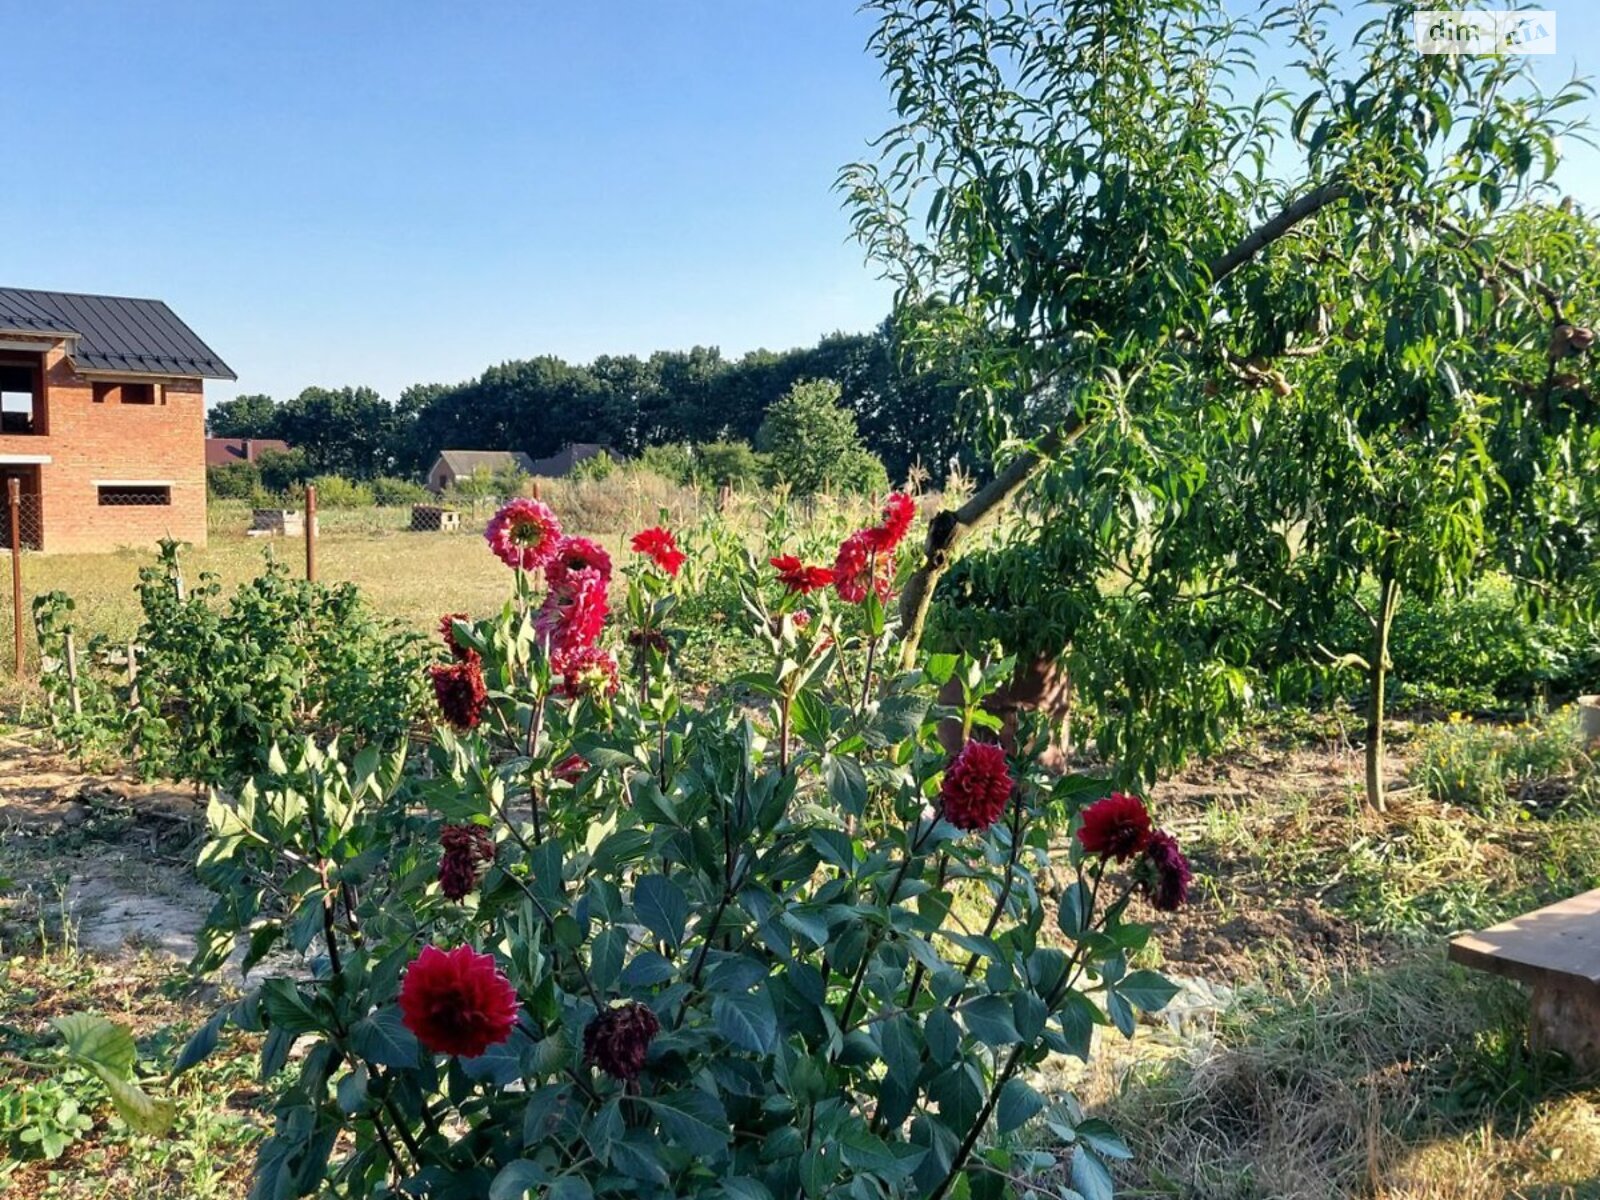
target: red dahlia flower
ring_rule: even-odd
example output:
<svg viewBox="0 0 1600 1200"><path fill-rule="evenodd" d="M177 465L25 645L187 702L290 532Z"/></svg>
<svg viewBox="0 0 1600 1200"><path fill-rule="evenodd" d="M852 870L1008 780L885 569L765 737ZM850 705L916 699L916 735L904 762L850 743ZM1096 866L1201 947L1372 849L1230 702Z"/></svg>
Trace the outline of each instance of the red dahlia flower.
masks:
<svg viewBox="0 0 1600 1200"><path fill-rule="evenodd" d="M477 886L480 867L493 861L496 847L487 832L477 825L447 825L441 830L440 842L443 849L438 876L444 896L454 901L460 901Z"/></svg>
<svg viewBox="0 0 1600 1200"><path fill-rule="evenodd" d="M1151 837L1146 850L1138 886L1157 910L1174 912L1187 901L1192 871L1175 838L1167 832L1158 830Z"/></svg>
<svg viewBox="0 0 1600 1200"><path fill-rule="evenodd" d="M1078 840L1086 852L1122 862L1143 851L1150 844L1152 833L1150 816L1143 801L1137 796L1115 792L1089 806L1082 813L1082 824L1077 833Z"/></svg>
<svg viewBox="0 0 1600 1200"><path fill-rule="evenodd" d="M480 660L476 654L468 651L471 656L449 664L436 664L429 669L437 703L446 720L457 729L469 730L477 726L488 697Z"/></svg>
<svg viewBox="0 0 1600 1200"><path fill-rule="evenodd" d="M904 493L896 492L888 496L882 511L883 521L877 526L864 531L880 554L891 554L904 538L916 515L916 504L912 497Z"/></svg>
<svg viewBox="0 0 1600 1200"><path fill-rule="evenodd" d="M558 544L555 555L545 567L546 580L550 590L564 590L570 587L572 576L585 571L595 571L603 582L609 582L612 572L612 562L606 550L590 539L566 535Z"/></svg>
<svg viewBox="0 0 1600 1200"><path fill-rule="evenodd" d="M511 500L494 514L486 528L485 537L494 554L509 566L531 571L542 567L555 556L562 537L560 523L554 512L541 501L525 497Z"/></svg>
<svg viewBox="0 0 1600 1200"><path fill-rule="evenodd" d="M799 558L793 555L782 555L770 559L770 563L777 571L779 580L789 592L803 595L831 586L835 580L833 571L825 567L804 565Z"/></svg>
<svg viewBox="0 0 1600 1200"><path fill-rule="evenodd" d="M886 600L890 590L890 577L893 567L892 556L878 552L871 530L854 533L841 544L833 569L834 585L840 597L851 604L864 602L870 590L876 593L880 601Z"/></svg>
<svg viewBox="0 0 1600 1200"><path fill-rule="evenodd" d="M555 653L551 660L552 669L562 676L561 692L568 697L575 699L585 696L611 696L617 692L619 685L619 668L616 658L608 651L596 646L591 645Z"/></svg>
<svg viewBox="0 0 1600 1200"><path fill-rule="evenodd" d="M465 944L447 952L428 944L406 970L399 997L403 1023L429 1052L470 1058L480 1056L488 1047L507 1041L517 1020L518 1003L515 991L489 954L478 954Z"/></svg>
<svg viewBox="0 0 1600 1200"><path fill-rule="evenodd" d="M660 1028L659 1020L651 1009L639 1002L630 1003L602 1010L586 1026L583 1037L585 1062L598 1067L607 1074L620 1081L634 1081L644 1065L650 1043Z"/></svg>
<svg viewBox="0 0 1600 1200"><path fill-rule="evenodd" d="M476 656L476 652L460 644L456 637L454 628L455 622L469 623L469 617L466 612L444 614L441 618L439 629L444 642L455 660L462 661Z"/></svg>
<svg viewBox="0 0 1600 1200"><path fill-rule="evenodd" d="M1014 788L1003 747L992 743L968 741L946 768L940 791L943 815L950 823L963 830L984 830L993 825L1003 814Z"/></svg>
<svg viewBox="0 0 1600 1200"><path fill-rule="evenodd" d="M633 551L650 557L660 569L670 576L675 577L687 556L678 548L674 535L666 528L658 526L646 529L636 534L630 543Z"/></svg>
<svg viewBox="0 0 1600 1200"><path fill-rule="evenodd" d="M589 569L568 574L562 589L552 589L547 595L535 619L536 630L553 658L559 654L575 652L594 645L601 634L609 609L606 583L598 571Z"/></svg>
<svg viewBox="0 0 1600 1200"><path fill-rule="evenodd" d="M590 763L579 754L575 753L570 755L552 768L552 772L556 779L570 783L578 781L590 767Z"/></svg>

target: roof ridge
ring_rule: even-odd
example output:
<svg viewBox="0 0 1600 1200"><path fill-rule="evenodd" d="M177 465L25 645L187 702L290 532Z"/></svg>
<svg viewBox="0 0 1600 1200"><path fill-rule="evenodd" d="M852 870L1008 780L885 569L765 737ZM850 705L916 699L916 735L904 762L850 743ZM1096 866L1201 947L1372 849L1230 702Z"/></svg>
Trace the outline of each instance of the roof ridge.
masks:
<svg viewBox="0 0 1600 1200"><path fill-rule="evenodd" d="M18 292L34 295L57 295L84 298L124 300L131 300L143 303L157 303L166 306L165 301L155 297L136 296L99 292L86 292L63 289L39 288L32 288L8 285L0 285L0 292Z"/></svg>

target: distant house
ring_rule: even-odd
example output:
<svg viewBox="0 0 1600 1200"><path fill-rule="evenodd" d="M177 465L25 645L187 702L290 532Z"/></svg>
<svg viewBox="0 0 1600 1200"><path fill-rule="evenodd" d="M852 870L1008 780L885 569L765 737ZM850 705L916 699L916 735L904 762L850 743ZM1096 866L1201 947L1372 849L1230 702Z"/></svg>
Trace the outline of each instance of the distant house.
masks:
<svg viewBox="0 0 1600 1200"><path fill-rule="evenodd" d="M443 450L427 474L427 486L433 492L440 493L481 471L491 474L514 469L530 475L534 473L534 462L525 453L506 451Z"/></svg>
<svg viewBox="0 0 1600 1200"><path fill-rule="evenodd" d="M205 442L205 464L208 468L243 463L256 463L263 452L287 453L290 448L286 442L276 439L228 438L206 437Z"/></svg>
<svg viewBox="0 0 1600 1200"><path fill-rule="evenodd" d="M603 454L617 457L610 448L599 444L571 443L555 455L533 461L528 471L533 475L554 478L560 478L569 475L579 463Z"/></svg>
<svg viewBox="0 0 1600 1200"><path fill-rule="evenodd" d="M236 378L232 370L161 301L0 287L0 498L16 479L23 498L23 547L52 551L102 551L171 537L203 545L207 534L203 380ZM0 548L8 544L9 530L0 521Z"/></svg>

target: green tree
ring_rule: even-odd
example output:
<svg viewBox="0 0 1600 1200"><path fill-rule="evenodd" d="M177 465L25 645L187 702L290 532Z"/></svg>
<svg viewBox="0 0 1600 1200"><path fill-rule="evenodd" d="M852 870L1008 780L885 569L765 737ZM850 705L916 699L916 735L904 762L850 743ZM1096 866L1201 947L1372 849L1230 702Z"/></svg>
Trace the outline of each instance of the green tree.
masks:
<svg viewBox="0 0 1600 1200"><path fill-rule="evenodd" d="M840 405L840 387L835 381L824 379L796 383L789 392L769 409L759 435L759 443L768 456L774 481L786 485L798 496L808 496L827 489L859 490L872 474L861 457L869 453L862 447L854 415Z"/></svg>
<svg viewBox="0 0 1600 1200"><path fill-rule="evenodd" d="M303 452L316 472L343 475L352 479L369 479L389 472L394 464L397 421L393 407L373 389L364 387L325 388L310 386L280 408L274 427L276 435Z"/></svg>
<svg viewBox="0 0 1600 1200"><path fill-rule="evenodd" d="M216 403L209 410L205 419L209 436L223 438L272 438L280 436L276 431L277 405L270 396L263 394L242 394L234 398Z"/></svg>

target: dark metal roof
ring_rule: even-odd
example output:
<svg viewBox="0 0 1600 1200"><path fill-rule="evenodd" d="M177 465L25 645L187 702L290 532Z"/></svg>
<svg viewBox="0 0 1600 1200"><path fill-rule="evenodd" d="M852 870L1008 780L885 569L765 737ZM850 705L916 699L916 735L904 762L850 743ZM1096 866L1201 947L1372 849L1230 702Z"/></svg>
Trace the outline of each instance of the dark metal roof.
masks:
<svg viewBox="0 0 1600 1200"><path fill-rule="evenodd" d="M456 477L469 476L479 468L494 472L513 466L527 473L532 473L529 469L534 463L526 453L509 451L488 451L448 449L440 451L439 458Z"/></svg>
<svg viewBox="0 0 1600 1200"><path fill-rule="evenodd" d="M0 332L72 336L76 342L69 353L78 370L233 380L237 375L162 301L0 287Z"/></svg>

